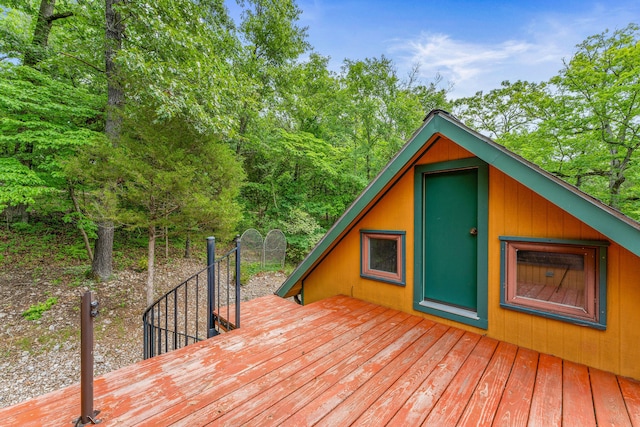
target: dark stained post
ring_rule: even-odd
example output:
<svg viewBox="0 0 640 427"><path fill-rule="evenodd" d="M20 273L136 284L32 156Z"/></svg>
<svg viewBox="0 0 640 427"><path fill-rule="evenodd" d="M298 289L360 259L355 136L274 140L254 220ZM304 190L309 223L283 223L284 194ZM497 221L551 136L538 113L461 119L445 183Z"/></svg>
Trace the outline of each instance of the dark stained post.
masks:
<svg viewBox="0 0 640 427"><path fill-rule="evenodd" d="M84 426L88 424L97 424L102 421L94 418L101 412L93 410L93 385L94 363L94 347L93 320L98 314L98 301L93 301L93 292L88 291L83 294L81 301L81 414L75 423L75 427Z"/></svg>
<svg viewBox="0 0 640 427"><path fill-rule="evenodd" d="M214 323L214 312L215 302L214 289L215 267L215 237L207 237L207 308L208 312L207 319L207 339L217 334Z"/></svg>

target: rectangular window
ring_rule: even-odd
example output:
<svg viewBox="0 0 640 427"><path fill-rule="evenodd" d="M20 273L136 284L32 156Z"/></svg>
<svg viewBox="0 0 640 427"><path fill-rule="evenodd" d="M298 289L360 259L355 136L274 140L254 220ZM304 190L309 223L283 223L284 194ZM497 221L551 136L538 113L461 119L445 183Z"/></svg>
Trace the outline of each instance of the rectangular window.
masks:
<svg viewBox="0 0 640 427"><path fill-rule="evenodd" d="M383 231L361 230L361 276L367 278L378 280L401 285L405 285L405 259L405 233L398 231Z"/></svg>
<svg viewBox="0 0 640 427"><path fill-rule="evenodd" d="M606 322L606 294L605 290L606 272L606 243L600 242L565 241L546 239L523 239L502 237L502 289L501 302L503 307L604 329Z"/></svg>

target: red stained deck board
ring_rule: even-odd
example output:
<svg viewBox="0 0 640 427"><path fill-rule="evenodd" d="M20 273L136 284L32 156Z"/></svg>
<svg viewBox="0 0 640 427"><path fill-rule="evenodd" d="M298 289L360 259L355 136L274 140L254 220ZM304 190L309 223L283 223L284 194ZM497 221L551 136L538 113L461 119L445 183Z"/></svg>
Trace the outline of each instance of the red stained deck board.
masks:
<svg viewBox="0 0 640 427"><path fill-rule="evenodd" d="M286 397L250 422L250 425L260 425L261 420L281 423L293 413L306 406L313 400L318 400L317 394L322 393L341 379L334 374L333 381L328 381L328 377L324 376L322 386L315 384L309 384ZM423 336L427 338L420 340L422 347L426 349L431 345L448 329L446 326L427 321L422 321L416 327L421 328L425 328L426 332ZM338 362L334 368L340 369L340 365ZM311 394L311 390L315 391L315 394Z"/></svg>
<svg viewBox="0 0 640 427"><path fill-rule="evenodd" d="M163 414L162 419L170 421L176 419L187 421L193 417L205 416L210 420L219 417L275 384L288 378L300 378L308 372L309 366L326 355L354 341L365 343L370 335L373 340L374 334L369 331L382 326L386 322L391 322L394 316L399 317L397 312L379 307L371 312L375 317L354 318L354 323L346 321L341 325L335 326L329 334L318 335L314 328L310 329L311 337L307 346L294 346L280 357L272 358L257 366L233 377L217 383L194 398L188 403L181 404L171 410L170 416ZM279 396L276 389L262 396L269 401ZM297 376L298 371L303 374Z"/></svg>
<svg viewBox="0 0 640 427"><path fill-rule="evenodd" d="M158 402L168 403L173 392L182 393L175 385L186 387L195 378L206 378L206 374L199 374L204 370L211 372L222 360L206 357L213 351L235 351L243 347L248 348L253 347L253 352L258 353L273 346L277 340L286 343L286 331L295 330L297 323L303 324L319 317L326 317L323 322L330 324L333 311L320 306L310 307L292 318L288 318L285 311L269 311L270 305L266 303L265 321L260 329L247 328L240 330L238 334L224 334L209 340L190 345L180 350L158 356L129 366L117 371L120 375L108 374L97 379L94 384L95 407L105 412L112 407L114 417L125 412L129 417L134 412L148 410L147 405L153 405L155 410L160 410L163 406ZM79 403L65 397L70 394L78 396L78 393L63 393L56 391L40 405L31 404L17 405L15 412L7 421L12 423L17 415L25 419L39 419L57 411L65 411L72 413L79 411ZM264 299L278 302L279 297L270 296ZM249 307L259 307L259 301L253 300ZM107 396L101 402L99 396ZM274 335L273 330L280 331ZM204 384L201 380L196 384Z"/></svg>
<svg viewBox="0 0 640 427"><path fill-rule="evenodd" d="M459 330L448 328L443 325L436 325L432 330L438 334L430 333L430 341L434 341L420 358L396 380L393 386L383 391L371 406L355 421L354 425L369 425L373 422L383 424L389 421L433 370L443 357L444 353L456 343L462 334Z"/></svg>
<svg viewBox="0 0 640 427"><path fill-rule="evenodd" d="M444 347L446 351L435 365L429 374L394 416L389 423L396 425L404 423L408 425L420 425L437 402L447 385L475 345L480 337L476 334L467 332L459 335L459 339L451 342L452 347Z"/></svg>
<svg viewBox="0 0 640 427"><path fill-rule="evenodd" d="M280 395L285 396L294 393L298 396L314 396L324 389L325 385L334 383L347 373L366 363L369 358L391 346L397 338L398 333L416 334L418 330L414 327L419 323L419 319L409 316L379 325L356 339L348 342L334 351L325 352L322 358L315 363L306 367L300 374L286 378L284 382L282 378L276 378L279 382L272 390ZM269 407L274 399L266 399L265 395L260 395L220 419L220 423L230 425L240 425L248 422L254 418L250 414L258 414ZM322 401L316 398L310 403ZM301 410L309 408L309 404L301 408ZM252 410L246 411L247 406Z"/></svg>
<svg viewBox="0 0 640 427"><path fill-rule="evenodd" d="M101 410L102 425L190 425L298 425L316 423L320 425L435 425L560 425L564 426L616 425L640 427L640 382L518 347L345 296L333 297L302 307L273 295L243 303L242 328L96 378L94 408ZM79 386L75 385L8 408L0 408L0 425L69 425L80 414Z"/></svg>
<svg viewBox="0 0 640 427"><path fill-rule="evenodd" d="M618 377L618 380L620 387L628 412L631 422L634 427L640 427L640 381L622 377Z"/></svg>
<svg viewBox="0 0 640 427"><path fill-rule="evenodd" d="M512 370L495 417L494 416L493 426L518 426L527 425L535 380L539 354L528 349L520 348L517 353Z"/></svg>
<svg viewBox="0 0 640 427"><path fill-rule="evenodd" d="M508 380L517 351L516 345L501 342L498 346L491 359L463 413L458 424L461 426L491 426L504 391L504 388Z"/></svg>
<svg viewBox="0 0 640 427"><path fill-rule="evenodd" d="M593 402L590 383L589 372L586 366L564 360L562 376L563 386L562 409L563 427L592 427L596 426Z"/></svg>
<svg viewBox="0 0 640 427"><path fill-rule="evenodd" d="M540 354L534 389L534 393L532 398L528 424L531 427L541 426L552 427L560 427L562 424L562 406L557 403L562 401L562 360L556 357L544 354Z"/></svg>
<svg viewBox="0 0 640 427"><path fill-rule="evenodd" d="M402 387L402 380L403 376L425 362L425 355L433 353L434 345L444 339L451 339L451 330L436 324L436 327L430 327L426 333L408 347L396 358L381 369L331 411L316 425L321 426L350 425L365 411L380 407L385 404L378 402L378 397L389 391ZM382 418L376 417L374 422L383 423ZM450 336L445 338L442 334Z"/></svg>
<svg viewBox="0 0 640 427"><path fill-rule="evenodd" d="M593 399L597 425L602 426L631 427L632 425L615 375L592 368L589 369L592 388Z"/></svg>
<svg viewBox="0 0 640 427"><path fill-rule="evenodd" d="M398 313L379 307L365 306L360 309L357 304L351 312L353 321L348 320L337 326L323 318L302 325L285 335L281 335L279 344L271 347L258 355L250 350L234 353L224 366L212 373L210 380L203 382L201 387L193 387L190 393L161 412L155 408L152 414L148 409L144 415L149 425L166 424L187 420L195 414L199 416L210 414L213 406L217 405L215 417L220 416L235 404L243 403L242 397L248 394L245 385L250 384L260 378L289 371L294 372L304 366L298 366L318 352L317 347L326 348L337 339L347 340L357 334L360 329L353 327L360 323L365 323L363 329L375 327L377 322L381 322Z"/></svg>
<svg viewBox="0 0 640 427"><path fill-rule="evenodd" d="M453 426L457 423L488 364L498 344L496 340L486 337L482 337L450 383L438 402L424 422L423 426Z"/></svg>
<svg viewBox="0 0 640 427"><path fill-rule="evenodd" d="M363 411L370 406L369 399L373 400L391 385L394 379L434 344L444 328L438 325L434 328L432 322L424 321L419 325L425 325L424 333L409 331L396 341L401 346L391 346L379 353L328 389L309 405L289 419L285 424L295 425L303 418L311 424L319 421L317 425L348 425ZM415 331L420 331L420 327L415 327Z"/></svg>
<svg viewBox="0 0 640 427"><path fill-rule="evenodd" d="M228 357L209 357L210 350L220 348L213 344L200 355L186 354L182 363L178 365L173 364L162 372L167 374L161 384L152 383L153 377L141 380L124 389L118 396L124 396L124 400L114 399L104 402L104 409L112 409L115 419L125 419L129 422L136 422L167 410L175 405L185 402L189 396L201 393L214 385L217 386L216 376L226 375L231 377L261 360L268 359L276 351L289 347L289 340L299 334L299 329L302 325L328 329L332 311L321 308L314 308L302 317L306 320L297 319L281 324L276 334L266 325L253 329L249 328L240 330L235 334L224 334L212 340L221 342L223 350L234 355L233 360ZM134 402L135 407L129 407L129 402ZM194 377L200 380L192 384Z"/></svg>

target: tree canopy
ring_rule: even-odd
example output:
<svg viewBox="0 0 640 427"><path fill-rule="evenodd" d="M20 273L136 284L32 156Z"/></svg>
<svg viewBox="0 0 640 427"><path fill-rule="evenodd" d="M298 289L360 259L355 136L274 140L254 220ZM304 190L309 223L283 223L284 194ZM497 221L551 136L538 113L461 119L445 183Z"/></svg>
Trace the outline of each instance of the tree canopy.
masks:
<svg viewBox="0 0 640 427"><path fill-rule="evenodd" d="M538 83L522 82L503 82L501 88L456 101L456 112L468 123L477 129L487 132L499 142L602 201L636 219L640 219L640 159L638 151L640 143L640 28L634 23L613 32L606 31L588 38L577 46L574 56L565 62L559 73L547 82Z"/></svg>
<svg viewBox="0 0 640 427"><path fill-rule="evenodd" d="M242 13L237 23L229 16L223 0L160 0L151 3L110 0L0 0L0 203L6 216L36 212L42 215L59 215L77 222L91 258L89 242L103 226L124 234L143 229L149 240L149 262L152 266L155 238L205 233L227 239L249 227L265 230L277 227L286 231L294 257L302 257L420 125L426 113L433 108L451 110L471 126L632 217L640 219L640 173L638 155L640 123L640 34L637 25L595 35L578 45L557 76L545 82L504 81L499 89L452 101L436 75L431 82L418 79L417 67L405 76L399 75L392 60L384 56L345 60L339 70L329 69L329 59L314 51L300 22L301 10L295 1L239 0Z"/></svg>

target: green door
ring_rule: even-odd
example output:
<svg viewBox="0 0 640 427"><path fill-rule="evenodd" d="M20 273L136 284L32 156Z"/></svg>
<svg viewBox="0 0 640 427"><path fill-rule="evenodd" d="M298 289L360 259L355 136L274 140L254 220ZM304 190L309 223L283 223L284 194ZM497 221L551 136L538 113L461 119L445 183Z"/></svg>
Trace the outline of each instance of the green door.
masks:
<svg viewBox="0 0 640 427"><path fill-rule="evenodd" d="M424 217L424 250L423 254L424 300L476 312L478 307L478 285L477 281L478 255L478 168L431 172L423 175L424 203L423 207Z"/></svg>

